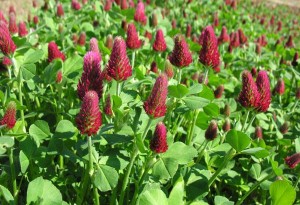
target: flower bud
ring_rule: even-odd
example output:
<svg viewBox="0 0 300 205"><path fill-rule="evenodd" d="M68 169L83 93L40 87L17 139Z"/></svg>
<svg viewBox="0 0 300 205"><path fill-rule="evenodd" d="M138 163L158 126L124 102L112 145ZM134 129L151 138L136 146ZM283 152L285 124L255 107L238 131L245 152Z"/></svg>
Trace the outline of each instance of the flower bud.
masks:
<svg viewBox="0 0 300 205"><path fill-rule="evenodd" d="M113 46L113 36L110 34L109 34L106 39L106 47L110 49L111 50Z"/></svg>
<svg viewBox="0 0 300 205"><path fill-rule="evenodd" d="M113 114L112 108L110 95L108 95L105 101L104 113L108 116L112 116Z"/></svg>
<svg viewBox="0 0 300 205"><path fill-rule="evenodd" d="M291 64L293 65L291 66L297 67L298 66L298 62L297 61L299 57L299 55L297 51L294 55L293 60Z"/></svg>
<svg viewBox="0 0 300 205"><path fill-rule="evenodd" d="M61 59L63 61L65 60L65 56L58 48L58 47L55 42L54 43L53 41L49 43L48 46L48 62L52 62L55 59Z"/></svg>
<svg viewBox="0 0 300 205"><path fill-rule="evenodd" d="M154 14L153 12L152 17L152 23L151 23L153 27L156 27L158 24L158 18L155 12Z"/></svg>
<svg viewBox="0 0 300 205"><path fill-rule="evenodd" d="M164 37L163 31L160 29L158 30L157 31L156 36L153 46L153 50L158 51L156 52L161 52L165 51L167 47L166 44Z"/></svg>
<svg viewBox="0 0 300 205"><path fill-rule="evenodd" d="M33 18L33 22L36 26L38 24L39 20L38 16L34 16Z"/></svg>
<svg viewBox="0 0 300 205"><path fill-rule="evenodd" d="M64 10L62 6L62 4L58 4L57 7L57 14L56 12L57 16L58 17L63 17L64 15Z"/></svg>
<svg viewBox="0 0 300 205"><path fill-rule="evenodd" d="M156 127L155 130L154 135L150 142L150 148L153 152L158 153L162 153L166 152L168 148L167 141L167 129L163 122L159 122Z"/></svg>
<svg viewBox="0 0 300 205"><path fill-rule="evenodd" d="M206 140L210 141L214 140L217 136L218 132L218 127L216 121L212 120L209 125L205 133L205 136Z"/></svg>
<svg viewBox="0 0 300 205"><path fill-rule="evenodd" d="M147 21L147 16L145 14L145 10L144 5L142 1L138 2L134 16L134 20L137 22L141 23L142 25L146 25Z"/></svg>
<svg viewBox="0 0 300 205"><path fill-rule="evenodd" d="M18 35L21 37L23 37L27 35L28 33L26 26L26 24L25 23L21 21L19 24Z"/></svg>
<svg viewBox="0 0 300 205"><path fill-rule="evenodd" d="M156 62L153 61L151 64L151 69L150 70L154 73L158 74L158 70Z"/></svg>
<svg viewBox="0 0 300 205"><path fill-rule="evenodd" d="M255 130L255 134L254 134L256 138L261 139L263 138L263 134L262 129L260 126L256 126Z"/></svg>
<svg viewBox="0 0 300 205"><path fill-rule="evenodd" d="M292 36L290 35L287 42L286 41L285 47L288 48L292 48L296 46L294 45Z"/></svg>
<svg viewBox="0 0 300 205"><path fill-rule="evenodd" d="M280 80L279 78L275 87L274 92L280 95L283 95L285 91L285 84L282 78L280 78Z"/></svg>
<svg viewBox="0 0 300 205"><path fill-rule="evenodd" d="M109 11L111 9L113 1L112 3L112 0L106 0L105 2L104 9L105 11Z"/></svg>
<svg viewBox="0 0 300 205"><path fill-rule="evenodd" d="M285 158L285 162L288 166L291 170L292 169L296 167L300 162L300 153L296 153L291 156L289 156Z"/></svg>
<svg viewBox="0 0 300 205"><path fill-rule="evenodd" d="M192 26L189 24L187 24L186 31L186 38L190 38L191 36L192 30Z"/></svg>
<svg viewBox="0 0 300 205"><path fill-rule="evenodd" d="M77 44L81 46L85 46L86 39L86 35L85 32L82 32L79 37L79 38L77 42Z"/></svg>
<svg viewBox="0 0 300 205"><path fill-rule="evenodd" d="M224 85L219 85L221 86L218 86L214 92L214 95L216 99L221 98L224 91Z"/></svg>
<svg viewBox="0 0 300 205"><path fill-rule="evenodd" d="M282 134L286 134L288 132L289 128L289 122L285 121L281 126L280 129L279 129Z"/></svg>
<svg viewBox="0 0 300 205"><path fill-rule="evenodd" d="M296 91L295 95L297 100L300 100L300 88L297 88Z"/></svg>
<svg viewBox="0 0 300 205"><path fill-rule="evenodd" d="M173 77L174 75L173 67L169 60L167 59L165 64L165 68L164 72L167 76L169 79Z"/></svg>
<svg viewBox="0 0 300 205"><path fill-rule="evenodd" d="M222 127L222 128L224 132L228 132L231 128L230 120L227 118L226 119Z"/></svg>
<svg viewBox="0 0 300 205"><path fill-rule="evenodd" d="M62 70L60 70L57 72L56 79L56 83L59 84L62 82L63 78Z"/></svg>
<svg viewBox="0 0 300 205"><path fill-rule="evenodd" d="M141 47L143 42L143 41L139 39L138 34L136 30L136 28L134 24L132 23L131 22L128 26L127 35L126 44L129 49L137 49Z"/></svg>
<svg viewBox="0 0 300 205"><path fill-rule="evenodd" d="M271 93L270 84L267 72L262 70L261 72L260 70L256 79L256 83L257 87L260 97L258 101L257 111L262 112L266 112L268 109L270 105L271 101Z"/></svg>
<svg viewBox="0 0 300 205"><path fill-rule="evenodd" d="M230 42L230 38L227 32L227 28L224 26L223 25L221 32L221 33L218 39L218 45L220 45L227 42Z"/></svg>
<svg viewBox="0 0 300 205"><path fill-rule="evenodd" d="M76 10L80 10L81 6L79 2L76 0L72 0L71 5L72 9Z"/></svg>

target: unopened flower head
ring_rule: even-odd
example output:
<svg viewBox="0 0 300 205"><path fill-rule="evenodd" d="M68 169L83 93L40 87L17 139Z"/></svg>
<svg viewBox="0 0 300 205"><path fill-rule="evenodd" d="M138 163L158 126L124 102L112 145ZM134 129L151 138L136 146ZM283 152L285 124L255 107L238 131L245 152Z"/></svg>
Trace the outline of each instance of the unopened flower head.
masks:
<svg viewBox="0 0 300 205"><path fill-rule="evenodd" d="M0 121L0 125L6 125L6 128L11 129L15 126L16 120L16 103L14 101L10 101L7 106L5 113L3 117Z"/></svg>
<svg viewBox="0 0 300 205"><path fill-rule="evenodd" d="M156 127L155 130L154 135L150 142L150 148L153 152L158 153L162 153L166 152L168 148L167 141L167 129L163 122L159 122Z"/></svg>
<svg viewBox="0 0 300 205"><path fill-rule="evenodd" d="M146 25L147 21L147 16L145 14L145 9L144 5L142 1L140 1L137 5L136 10L134 16L134 20L142 24L142 25Z"/></svg>
<svg viewBox="0 0 300 205"><path fill-rule="evenodd" d="M212 120L209 125L207 129L206 128L205 136L206 140L210 141L214 140L217 136L218 132L218 128L217 123L216 121Z"/></svg>
<svg viewBox="0 0 300 205"><path fill-rule="evenodd" d="M48 61L51 62L55 59L61 59L63 61L65 60L65 56L58 48L58 47L56 43L52 41L52 43L51 41L48 45Z"/></svg>
<svg viewBox="0 0 300 205"><path fill-rule="evenodd" d="M131 24L128 24L127 35L126 44L129 49L137 49L141 47L143 43L143 41L139 39L138 34L136 30L136 28L134 24L133 23L129 23Z"/></svg>
<svg viewBox="0 0 300 205"><path fill-rule="evenodd" d="M161 52L165 51L167 47L166 44L164 36L162 29L158 29L157 31L155 40L153 46L153 50L160 52Z"/></svg>
<svg viewBox="0 0 300 205"><path fill-rule="evenodd" d="M296 153L292 155L285 158L285 162L289 167L290 168L292 169L296 167L300 162L300 153Z"/></svg>
<svg viewBox="0 0 300 205"><path fill-rule="evenodd" d="M257 111L262 112L266 112L268 109L270 105L271 101L271 93L270 84L267 72L265 71L259 71L259 72L256 79L256 83L257 87L260 97L258 101Z"/></svg>
<svg viewBox="0 0 300 205"><path fill-rule="evenodd" d="M184 37L181 35L177 35L174 40L175 44L172 52L169 56L169 59L171 63L175 66L180 68L185 67L191 64L192 62L192 55L186 42Z"/></svg>

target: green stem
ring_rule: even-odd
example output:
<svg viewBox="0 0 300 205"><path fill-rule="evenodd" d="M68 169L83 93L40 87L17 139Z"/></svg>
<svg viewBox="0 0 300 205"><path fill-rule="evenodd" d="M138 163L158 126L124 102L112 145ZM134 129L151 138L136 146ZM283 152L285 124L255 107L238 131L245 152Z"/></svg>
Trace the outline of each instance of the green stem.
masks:
<svg viewBox="0 0 300 205"><path fill-rule="evenodd" d="M15 169L13 157L13 152L12 148L9 148L8 151L9 160L11 172L12 183L13 185L13 190L14 204L18 204L18 193L16 179Z"/></svg>
<svg viewBox="0 0 300 205"><path fill-rule="evenodd" d="M179 85L181 82L182 69L180 68L179 67L177 74L177 79Z"/></svg>
<svg viewBox="0 0 300 205"><path fill-rule="evenodd" d="M135 58L135 50L133 50L132 55L132 63L131 61L132 68L134 71Z"/></svg>
<svg viewBox="0 0 300 205"><path fill-rule="evenodd" d="M231 158L235 155L235 151L232 147L225 156L225 157L222 164L221 165L218 169L209 180L208 183L209 188L212 184L213 184L217 177L223 169L227 164Z"/></svg>
<svg viewBox="0 0 300 205"><path fill-rule="evenodd" d="M89 160L89 165L88 167L89 171L89 175L92 182L92 177L94 173L93 162L92 145L92 143L91 136L86 137L88 138L88 144ZM97 189L98 188L93 185L94 202L97 205L99 205L100 204L99 199L99 195Z"/></svg>
<svg viewBox="0 0 300 205"><path fill-rule="evenodd" d="M247 110L246 117L246 118L242 127L241 131L243 131L245 127L248 120L249 115L250 111L251 110Z"/></svg>
<svg viewBox="0 0 300 205"><path fill-rule="evenodd" d="M297 180L294 187L296 188L294 189L296 189L300 180L300 176L298 176Z"/></svg>
<svg viewBox="0 0 300 205"><path fill-rule="evenodd" d="M123 204L124 200L124 198L127 186L129 180L129 176L131 172L132 168L136 158L138 155L138 150L136 146L136 142L134 142L134 146L133 151L131 155L131 159L126 172L125 175L122 186L121 191L119 202L120 205ZM142 136L142 140L144 141L149 130L151 126L153 119L151 118L149 118L147 125Z"/></svg>
<svg viewBox="0 0 300 205"><path fill-rule="evenodd" d="M119 202L120 205L125 203L123 203L124 201L124 197L126 192L126 188L129 180L129 176L131 172L133 165L135 161L135 159L138 155L138 150L136 146L134 144L134 149L131 155L131 159L127 169L125 175L122 185L120 197Z"/></svg>
<svg viewBox="0 0 300 205"><path fill-rule="evenodd" d="M193 119L190 131L187 138L186 144L189 145L191 144L192 139L194 132L194 130L195 126L199 111L197 110L195 110L193 114Z"/></svg>
<svg viewBox="0 0 300 205"><path fill-rule="evenodd" d="M272 173L268 175L260 181L257 181L251 188L248 192L247 191L245 195L243 195L243 196L236 204L236 205L240 205L244 203L243 202L256 188L263 182L268 179L273 177L274 175L273 171Z"/></svg>
<svg viewBox="0 0 300 205"><path fill-rule="evenodd" d="M244 132L248 132L246 131L248 130L250 126L253 122L256 117L256 115L253 115L249 123L244 131Z"/></svg>
<svg viewBox="0 0 300 205"><path fill-rule="evenodd" d="M120 82L118 81L117 80L116 91L116 95L119 97L120 96L121 86Z"/></svg>
<svg viewBox="0 0 300 205"><path fill-rule="evenodd" d="M299 100L296 100L296 101L292 109L291 113L293 113L296 108L298 104Z"/></svg>
<svg viewBox="0 0 300 205"><path fill-rule="evenodd" d="M202 158L204 154L204 152L206 148L209 141L205 139L204 141L199 148L199 150L201 150L201 152L199 152L199 154L197 158L196 163L199 163Z"/></svg>
<svg viewBox="0 0 300 205"><path fill-rule="evenodd" d="M7 71L8 70L9 79L11 80L12 76L11 75L11 67L8 67Z"/></svg>

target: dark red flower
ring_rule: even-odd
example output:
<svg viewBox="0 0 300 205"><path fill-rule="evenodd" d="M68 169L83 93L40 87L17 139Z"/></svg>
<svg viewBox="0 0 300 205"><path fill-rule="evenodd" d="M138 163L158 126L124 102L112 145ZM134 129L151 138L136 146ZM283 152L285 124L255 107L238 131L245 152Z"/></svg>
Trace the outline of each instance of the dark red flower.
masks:
<svg viewBox="0 0 300 205"><path fill-rule="evenodd" d="M243 44L247 43L248 40L244 33L242 29L238 29L238 33L240 42L240 44L244 45Z"/></svg>
<svg viewBox="0 0 300 205"><path fill-rule="evenodd" d="M218 86L214 92L215 99L216 97L217 99L222 97L222 95L224 91L224 85L219 85L221 86Z"/></svg>
<svg viewBox="0 0 300 205"><path fill-rule="evenodd" d="M173 65L178 67L180 68L185 67L191 64L192 62L192 55L190 51L189 50L188 44L186 42L183 36L181 35L176 35L174 40L175 44L172 52L168 57L170 61Z"/></svg>
<svg viewBox="0 0 300 205"><path fill-rule="evenodd" d="M160 52L161 52L165 51L167 47L166 44L164 37L164 35L162 29L158 29L157 31L155 40L153 46L153 50Z"/></svg>
<svg viewBox="0 0 300 205"><path fill-rule="evenodd" d="M76 124L78 129L80 130L81 134L86 134L89 136L96 134L100 127L102 122L101 115L101 111L100 113L98 102L99 104L99 99L97 94L96 92L91 90L86 93L83 100L79 114L76 117Z"/></svg>
<svg viewBox="0 0 300 205"><path fill-rule="evenodd" d="M300 88L297 88L296 91L295 95L297 100L300 100Z"/></svg>
<svg viewBox="0 0 300 205"><path fill-rule="evenodd" d="M256 126L255 130L255 134L254 134L256 138L261 139L263 138L262 128L260 126Z"/></svg>
<svg viewBox="0 0 300 205"><path fill-rule="evenodd" d="M125 32L127 32L128 26L127 22L125 21L127 20L122 20L121 26Z"/></svg>
<svg viewBox="0 0 300 205"><path fill-rule="evenodd" d="M55 42L54 43L53 41L49 43L48 46L48 62L52 62L55 59L61 59L63 61L65 60L65 56L58 48L58 47Z"/></svg>
<svg viewBox="0 0 300 205"><path fill-rule="evenodd" d="M153 152L158 153L163 153L167 151L168 150L167 139L167 129L163 122L159 122L156 127L153 138L151 139L150 144L150 148Z"/></svg>
<svg viewBox="0 0 300 205"><path fill-rule="evenodd" d="M205 85L207 85L209 81L208 76L205 81L204 83L204 77L205 77L204 73L201 73L198 78L198 83L202 84L203 83Z"/></svg>
<svg viewBox="0 0 300 205"><path fill-rule="evenodd" d="M95 52L91 51L84 56L83 72L80 80L77 86L77 92L80 99L83 100L84 97L86 93L90 90L94 90L101 99L102 95L103 87L102 79L100 63L101 61L99 54Z"/></svg>
<svg viewBox="0 0 300 205"><path fill-rule="evenodd" d="M38 16L34 16L33 18L33 22L36 26L38 24L39 20Z"/></svg>
<svg viewBox="0 0 300 205"><path fill-rule="evenodd" d="M128 7L127 0L121 0L121 8L122 10L126 10Z"/></svg>
<svg viewBox="0 0 300 205"><path fill-rule="evenodd" d="M249 71L245 70L242 74L242 89L238 97L238 101L243 107L248 108L255 108L258 106L259 102L259 98L260 96L257 87L256 83L255 83L251 74Z"/></svg>
<svg viewBox="0 0 300 205"><path fill-rule="evenodd" d="M138 2L134 16L134 20L142 24L142 25L146 25L147 21L147 16L145 14L145 10L144 5L142 1L141 1L139 2Z"/></svg>
<svg viewBox="0 0 300 205"><path fill-rule="evenodd" d="M237 7L237 1L236 0L232 0L230 6L231 8L235 10Z"/></svg>
<svg viewBox="0 0 300 205"><path fill-rule="evenodd" d="M218 45L228 42L230 42L230 38L227 32L227 28L224 26L223 25L221 32L221 33L218 39Z"/></svg>
<svg viewBox="0 0 300 205"><path fill-rule="evenodd" d="M172 23L172 29L175 29L176 27L176 21L177 20L173 19L171 25Z"/></svg>
<svg viewBox="0 0 300 205"><path fill-rule="evenodd" d="M151 71L154 73L158 74L158 70L156 62L153 61L151 64Z"/></svg>
<svg viewBox="0 0 300 205"><path fill-rule="evenodd" d="M238 32L233 32L232 34L231 32L230 45L232 48L236 48L240 46L240 43L239 36Z"/></svg>
<svg viewBox="0 0 300 205"><path fill-rule="evenodd" d="M126 44L129 49L137 49L141 47L143 43L143 41L139 39L138 34L136 30L135 24L131 23L129 24L128 25L127 35Z"/></svg>
<svg viewBox="0 0 300 205"><path fill-rule="evenodd" d="M81 32L81 33L77 42L78 45L83 46L85 45L86 40L86 36L85 32Z"/></svg>
<svg viewBox="0 0 300 205"><path fill-rule="evenodd" d="M33 8L37 8L37 1L35 0L33 0L32 3Z"/></svg>
<svg viewBox="0 0 300 205"><path fill-rule="evenodd" d="M279 129L282 134L286 134L288 132L289 128L289 122L285 121L281 126Z"/></svg>
<svg viewBox="0 0 300 205"><path fill-rule="evenodd" d="M187 24L186 31L186 37L189 38L191 37L192 30L192 26L189 24Z"/></svg>
<svg viewBox="0 0 300 205"><path fill-rule="evenodd" d="M15 126L16 120L16 103L14 101L10 101L7 106L6 112L5 113L3 117L0 121L0 125L6 125L6 128L11 129Z"/></svg>
<svg viewBox="0 0 300 205"><path fill-rule="evenodd" d="M129 62L129 60L126 51L126 44L122 37L116 37L114 41L113 48L110 57L107 67L107 74L111 77L117 81L123 81L125 80L132 75L132 68Z"/></svg>
<svg viewBox="0 0 300 205"><path fill-rule="evenodd" d="M282 78L280 78L280 80L279 78L275 87L274 92L280 95L283 95L285 90L285 84Z"/></svg>
<svg viewBox="0 0 300 205"><path fill-rule="evenodd" d="M72 9L76 10L80 10L81 6L79 2L76 0L72 0L71 5Z"/></svg>
<svg viewBox="0 0 300 205"><path fill-rule="evenodd" d="M5 55L9 55L12 54L16 50L16 46L13 41L10 34L6 24L4 22L0 21L0 48L1 52Z"/></svg>
<svg viewBox="0 0 300 205"><path fill-rule="evenodd" d="M9 8L9 13L8 11L9 15L12 14L16 15L16 13L15 9L13 5L12 4Z"/></svg>
<svg viewBox="0 0 300 205"><path fill-rule="evenodd" d="M15 34L18 33L18 27L16 21L15 15L14 13L10 13L9 18L9 27L8 27L11 34Z"/></svg>
<svg viewBox="0 0 300 205"><path fill-rule="evenodd" d="M228 132L231 128L231 126L229 118L226 118L224 123L222 127L222 128L224 132Z"/></svg>
<svg viewBox="0 0 300 205"><path fill-rule="evenodd" d="M121 3L121 0L112 0L113 3L113 1L118 5L122 4Z"/></svg>
<svg viewBox="0 0 300 205"><path fill-rule="evenodd" d="M112 116L113 114L112 108L110 95L108 95L105 101L104 113L108 116Z"/></svg>
<svg viewBox="0 0 300 205"><path fill-rule="evenodd" d="M259 71L258 75L256 79L256 83L257 87L260 97L258 101L257 111L262 112L266 112L268 109L271 102L271 95L270 84L267 72L265 71Z"/></svg>
<svg viewBox="0 0 300 205"><path fill-rule="evenodd" d="M277 30L276 28L277 32L280 32L282 29L282 23L283 22L279 21L277 23Z"/></svg>
<svg viewBox="0 0 300 205"><path fill-rule="evenodd" d="M289 156L285 158L285 162L289 167L290 168L292 169L296 167L300 162L300 153L296 153L291 156Z"/></svg>
<svg viewBox="0 0 300 205"><path fill-rule="evenodd" d="M293 37L290 35L287 42L286 41L285 47L289 48L293 48L295 46L293 42Z"/></svg>
<svg viewBox="0 0 300 205"><path fill-rule="evenodd" d="M59 84L62 82L63 78L62 70L59 70L56 75L56 83Z"/></svg>
<svg viewBox="0 0 300 205"><path fill-rule="evenodd" d="M291 65L292 63L292 66L296 67L298 64L297 59L298 61L299 55L297 51L294 55L293 59Z"/></svg>
<svg viewBox="0 0 300 205"><path fill-rule="evenodd" d="M253 77L256 77L257 75L257 70L254 66L251 70L251 73Z"/></svg>
<svg viewBox="0 0 300 205"><path fill-rule="evenodd" d="M213 18L213 25L214 27L218 27L219 25L219 21L218 14L219 13L215 12Z"/></svg>
<svg viewBox="0 0 300 205"><path fill-rule="evenodd" d="M168 77L169 79L173 77L174 74L173 67L169 60L166 60L165 68L164 72Z"/></svg>
<svg viewBox="0 0 300 205"><path fill-rule="evenodd" d="M112 0L106 0L104 7L105 12L106 11L109 11L111 9L113 1L112 3Z"/></svg>
<svg viewBox="0 0 300 205"><path fill-rule="evenodd" d="M145 112L151 117L156 118L161 117L165 115L167 109L166 104L167 95L168 91L168 79L166 75L167 74L161 74L156 80L150 95L146 101L144 102L144 106Z"/></svg>
<svg viewBox="0 0 300 205"><path fill-rule="evenodd" d="M220 56L218 50L218 41L216 37L212 27L211 26L207 26L204 31L203 36L203 45L200 51L199 56L199 60L203 65L211 67L212 67L217 73L219 68L220 62Z"/></svg>
<svg viewBox="0 0 300 205"><path fill-rule="evenodd" d="M135 6L135 4L133 0L129 0L129 6L130 8L134 8Z"/></svg>
<svg viewBox="0 0 300 205"><path fill-rule="evenodd" d="M64 15L64 10L62 6L62 4L58 4L57 7L57 16L59 17L63 17Z"/></svg>
<svg viewBox="0 0 300 205"><path fill-rule="evenodd" d="M210 141L214 140L217 136L218 132L218 127L216 121L212 120L209 125L205 132L205 136L206 140Z"/></svg>
<svg viewBox="0 0 300 205"><path fill-rule="evenodd" d="M27 35L28 33L26 26L26 25L22 20L19 24L18 35L21 37L23 37Z"/></svg>

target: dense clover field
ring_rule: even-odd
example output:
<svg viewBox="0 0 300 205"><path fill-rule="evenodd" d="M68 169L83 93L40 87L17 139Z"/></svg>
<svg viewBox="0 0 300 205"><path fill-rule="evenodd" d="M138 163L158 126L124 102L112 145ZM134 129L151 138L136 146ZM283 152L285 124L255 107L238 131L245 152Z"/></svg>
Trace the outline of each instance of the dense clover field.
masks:
<svg viewBox="0 0 300 205"><path fill-rule="evenodd" d="M300 72L299 9L281 6L272 7L245 0L165 0L138 0L71 0L34 2L28 17L19 16L13 5L0 13L0 204L41 204L45 205L78 204L182 205L227 204L270 204L287 205L300 203L299 184L300 164Z"/></svg>

